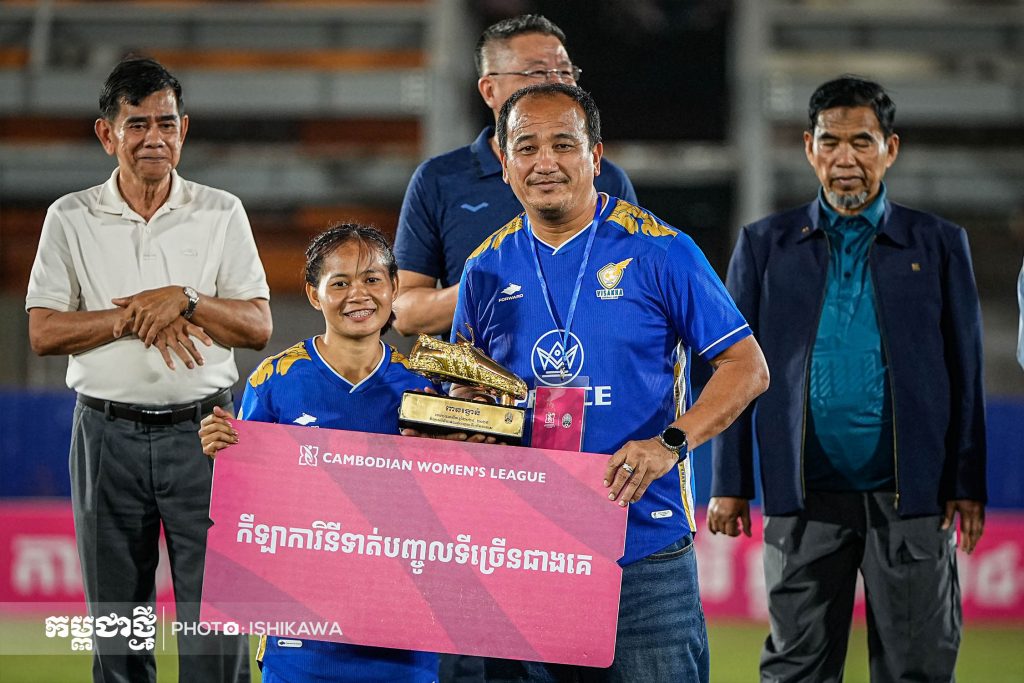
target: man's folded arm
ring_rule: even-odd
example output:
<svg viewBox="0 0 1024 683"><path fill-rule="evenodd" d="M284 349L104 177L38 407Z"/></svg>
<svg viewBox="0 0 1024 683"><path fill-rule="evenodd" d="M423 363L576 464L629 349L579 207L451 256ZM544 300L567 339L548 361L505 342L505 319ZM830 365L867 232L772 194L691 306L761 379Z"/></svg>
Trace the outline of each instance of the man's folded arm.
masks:
<svg viewBox="0 0 1024 683"><path fill-rule="evenodd" d="M447 332L451 327L458 295L458 284L443 288L437 288L435 278L423 274L405 270L399 270L399 290L393 308L396 318L394 325L395 330L404 335L420 334L441 334Z"/></svg>

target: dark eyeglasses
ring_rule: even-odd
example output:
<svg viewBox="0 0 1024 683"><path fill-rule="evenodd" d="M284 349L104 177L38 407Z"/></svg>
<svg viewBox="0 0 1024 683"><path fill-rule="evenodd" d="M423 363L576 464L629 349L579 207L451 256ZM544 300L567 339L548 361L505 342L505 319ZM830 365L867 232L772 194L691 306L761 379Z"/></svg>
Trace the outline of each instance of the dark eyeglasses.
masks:
<svg viewBox="0 0 1024 683"><path fill-rule="evenodd" d="M524 77L539 81L556 80L563 82L579 82L582 73L582 69L574 65L569 67L560 69L541 69L525 71L499 72L491 72L485 75L490 76L513 75Z"/></svg>

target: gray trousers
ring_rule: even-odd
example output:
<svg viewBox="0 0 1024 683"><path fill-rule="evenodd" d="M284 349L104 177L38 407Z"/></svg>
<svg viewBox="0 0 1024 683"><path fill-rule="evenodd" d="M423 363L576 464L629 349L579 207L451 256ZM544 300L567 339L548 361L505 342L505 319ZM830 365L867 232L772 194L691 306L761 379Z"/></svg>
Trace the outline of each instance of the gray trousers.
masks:
<svg viewBox="0 0 1024 683"><path fill-rule="evenodd" d="M940 530L941 516L902 519L895 513L893 493L844 493L808 492L805 510L797 515L768 517L764 530L764 569L772 629L761 654L761 682L841 682L846 655L858 570L864 578L871 680L876 683L892 681L952 681L960 639L962 620L953 528Z"/></svg>
<svg viewBox="0 0 1024 683"><path fill-rule="evenodd" d="M108 419L104 413L78 403L75 408L70 455L73 509L77 542L89 611L95 617L112 614L131 617L134 606L154 605L159 532L163 524L172 575L177 622L198 624L204 563L213 462L202 453L195 419L168 426L148 426L121 419ZM179 632L179 680L191 682L249 682L248 637L186 635ZM155 660L151 652L130 650L124 637L94 637L93 679L97 682L156 682Z"/></svg>

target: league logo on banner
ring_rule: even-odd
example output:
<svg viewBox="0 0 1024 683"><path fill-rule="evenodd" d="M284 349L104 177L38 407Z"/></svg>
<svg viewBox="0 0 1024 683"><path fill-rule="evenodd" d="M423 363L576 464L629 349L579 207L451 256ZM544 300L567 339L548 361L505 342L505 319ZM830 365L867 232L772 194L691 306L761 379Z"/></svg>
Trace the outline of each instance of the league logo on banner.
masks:
<svg viewBox="0 0 1024 683"><path fill-rule="evenodd" d="M626 520L626 510L608 500L602 481L607 456L234 421L240 443L220 453L215 466L201 620L271 633L273 624L306 624L305 637L366 645L607 667L613 658Z"/></svg>

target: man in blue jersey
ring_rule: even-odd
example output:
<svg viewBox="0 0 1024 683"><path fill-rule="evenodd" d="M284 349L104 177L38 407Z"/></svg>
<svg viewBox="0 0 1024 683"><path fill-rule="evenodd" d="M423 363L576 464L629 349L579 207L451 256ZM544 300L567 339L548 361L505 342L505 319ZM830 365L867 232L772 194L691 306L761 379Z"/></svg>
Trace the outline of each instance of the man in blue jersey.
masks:
<svg viewBox="0 0 1024 683"><path fill-rule="evenodd" d="M526 210L488 238L469 258L461 282L452 333L471 327L478 346L535 387L585 383L587 399L583 451L609 454L605 478L610 504L630 505L615 657L610 669L573 671L541 663L489 660L485 666L488 680L551 680L580 675L587 680L630 681L708 681L707 635L699 598L692 536L694 525L688 452L723 430L768 384L768 373L760 349L717 275L691 239L637 205L597 191L593 183L603 164L599 115L591 97L576 86L545 83L516 91L503 106L496 126L504 178ZM691 350L708 360L715 370L697 402L693 402L688 383Z"/></svg>
<svg viewBox="0 0 1024 683"><path fill-rule="evenodd" d="M425 161L414 173L404 199L398 223L395 251L401 271L399 297L395 303L396 329L404 334L422 333L437 334L450 330L462 268L469 253L488 235L523 210L518 200L503 180L493 127L487 126L472 144ZM530 84L556 81L575 85L582 71L572 64L564 46L565 34L554 24L540 15L524 15L500 21L482 32L475 51L479 93L496 118L504 101L515 91ZM624 171L606 160L596 181L599 190L635 203L635 192Z"/></svg>
<svg viewBox="0 0 1024 683"><path fill-rule="evenodd" d="M804 154L821 182L815 201L764 218L742 228L729 266L728 286L762 342L774 375L772 388L714 444L712 494L708 510L708 529L732 536L750 532L749 500L754 494L754 443L759 446L764 502L764 571L771 625L761 656L761 681L842 681L858 572L865 586L871 681L952 681L961 637L960 589L957 577L954 518L960 516L961 548L970 554L983 533L986 492L986 450L980 309L965 229L939 217L890 202L882 179L899 154L900 138L894 131L895 104L880 84L847 75L822 84L810 97Z"/></svg>

